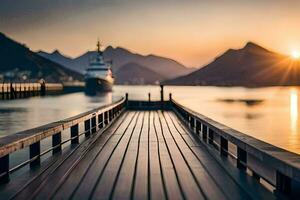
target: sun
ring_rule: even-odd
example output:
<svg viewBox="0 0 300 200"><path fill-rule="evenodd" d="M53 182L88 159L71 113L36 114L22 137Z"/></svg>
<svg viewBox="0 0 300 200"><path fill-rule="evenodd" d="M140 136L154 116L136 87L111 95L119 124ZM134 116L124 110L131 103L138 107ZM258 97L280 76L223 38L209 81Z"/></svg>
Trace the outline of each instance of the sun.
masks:
<svg viewBox="0 0 300 200"><path fill-rule="evenodd" d="M294 59L300 59L300 52L296 50L295 50L291 52L291 57Z"/></svg>

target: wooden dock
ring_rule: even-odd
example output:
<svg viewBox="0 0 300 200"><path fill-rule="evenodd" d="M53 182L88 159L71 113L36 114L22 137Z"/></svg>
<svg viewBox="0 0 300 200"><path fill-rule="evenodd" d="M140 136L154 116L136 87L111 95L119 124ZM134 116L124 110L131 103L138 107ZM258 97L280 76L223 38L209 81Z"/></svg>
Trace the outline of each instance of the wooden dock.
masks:
<svg viewBox="0 0 300 200"><path fill-rule="evenodd" d="M36 96L42 96L55 94L66 93L79 92L84 91L85 85L83 82L67 82L63 83L0 83L0 100L10 100L15 99L26 98Z"/></svg>
<svg viewBox="0 0 300 200"><path fill-rule="evenodd" d="M0 187L0 193L1 199L149 199L283 199L294 198L298 196L298 192L300 172L299 168L300 156L283 150L238 132L190 110L182 106L173 100L154 102L130 101L125 98L117 102L82 114L77 116L13 135L0 139L0 170L2 183ZM12 167L10 163L13 154L19 151L29 152L29 158Z"/></svg>
<svg viewBox="0 0 300 200"><path fill-rule="evenodd" d="M63 90L63 85L58 83L8 83L0 83L0 100L7 100L24 98L36 96L42 96L46 95L46 92L61 91Z"/></svg>

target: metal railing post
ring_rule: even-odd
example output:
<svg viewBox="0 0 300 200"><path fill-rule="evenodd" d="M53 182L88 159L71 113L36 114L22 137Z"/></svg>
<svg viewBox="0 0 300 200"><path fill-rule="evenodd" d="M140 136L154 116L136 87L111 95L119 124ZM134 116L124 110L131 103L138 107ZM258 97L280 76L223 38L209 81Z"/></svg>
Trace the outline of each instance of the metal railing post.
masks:
<svg viewBox="0 0 300 200"><path fill-rule="evenodd" d="M91 119L91 128L92 126L91 130L92 134L96 133L97 129L96 120L96 116L93 116Z"/></svg>
<svg viewBox="0 0 300 200"><path fill-rule="evenodd" d="M71 138L74 138L72 139L71 140L71 144L78 144L79 142L79 136L78 138L79 132L79 126L77 123L75 126L74 124L71 128Z"/></svg>
<svg viewBox="0 0 300 200"><path fill-rule="evenodd" d="M40 141L36 142L30 145L30 159L34 159L34 160L30 162L30 168L32 168L38 165L40 165Z"/></svg>
<svg viewBox="0 0 300 200"><path fill-rule="evenodd" d="M85 119L84 124L85 135L86 137L90 136L91 130L90 131L91 126L90 119L86 120Z"/></svg>
<svg viewBox="0 0 300 200"><path fill-rule="evenodd" d="M227 141L224 137L220 136L220 154L223 156L227 157L228 155L228 139Z"/></svg>
<svg viewBox="0 0 300 200"><path fill-rule="evenodd" d="M55 147L52 152L52 154L54 154L60 152L62 148L61 147L61 132L58 133L52 136L52 147Z"/></svg>
<svg viewBox="0 0 300 200"><path fill-rule="evenodd" d="M98 125L99 129L103 128L104 126L103 122L104 124L103 119L103 113L102 113L98 115Z"/></svg>
<svg viewBox="0 0 300 200"><path fill-rule="evenodd" d="M0 158L0 175L1 175L0 179L0 183L5 183L9 181L9 154L6 155Z"/></svg>
<svg viewBox="0 0 300 200"><path fill-rule="evenodd" d="M247 152L239 147L237 147L237 168L238 168L242 170L246 170L248 168L245 166L247 162Z"/></svg>

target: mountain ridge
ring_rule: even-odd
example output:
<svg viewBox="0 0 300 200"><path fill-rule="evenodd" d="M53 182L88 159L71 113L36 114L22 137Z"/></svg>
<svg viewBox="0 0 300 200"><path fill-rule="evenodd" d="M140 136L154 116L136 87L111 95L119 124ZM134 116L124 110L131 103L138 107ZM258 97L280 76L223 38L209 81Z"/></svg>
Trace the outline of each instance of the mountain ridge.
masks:
<svg viewBox="0 0 300 200"><path fill-rule="evenodd" d="M116 84L131 85L150 85L157 84L162 80L166 78L161 75L156 73L157 72L152 71L149 69L136 63L128 63L123 66L122 65L122 70L118 70L115 75L116 77Z"/></svg>
<svg viewBox="0 0 300 200"><path fill-rule="evenodd" d="M211 63L189 74L165 81L164 82L165 84L176 85L202 85L225 86L241 86L256 87L265 86L288 85L300 85L300 66L299 61L291 59L289 56L283 55L269 50L253 42L248 42L243 48L237 49L229 49L219 56L214 59Z"/></svg>
<svg viewBox="0 0 300 200"><path fill-rule="evenodd" d="M183 65L175 60L152 54L147 55L143 55L136 53L130 51L130 50L121 47L117 47L107 46L103 53L105 61L113 60L113 71L117 72L123 66L128 63L135 63L139 65L143 66L158 74L160 74L168 79L176 77L182 75L187 74L196 69L192 68L188 68ZM40 55L64 65L70 69L76 70L77 72L84 73L85 69L88 67L89 59L95 55L97 51L87 51L81 55L67 62L62 61L56 58L50 53L45 54L40 52Z"/></svg>
<svg viewBox="0 0 300 200"><path fill-rule="evenodd" d="M9 78L11 80L23 80L24 78L32 80L37 80L41 78L45 79L48 82L56 82L72 80L82 80L83 76L77 73L43 57L32 51L25 45L18 42L14 40L2 33L0 33L0 71L3 75L5 79Z"/></svg>

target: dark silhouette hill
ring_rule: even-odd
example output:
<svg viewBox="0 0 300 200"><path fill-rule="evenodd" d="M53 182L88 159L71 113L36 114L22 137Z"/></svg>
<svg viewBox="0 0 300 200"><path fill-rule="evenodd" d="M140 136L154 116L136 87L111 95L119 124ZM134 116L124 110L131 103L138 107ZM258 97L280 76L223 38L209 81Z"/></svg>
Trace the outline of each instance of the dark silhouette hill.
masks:
<svg viewBox="0 0 300 200"><path fill-rule="evenodd" d="M47 59L55 62L64 66L67 66L72 64L73 60L73 59L60 53L58 50L56 50L51 53L49 53L42 51L36 52L43 57L47 58Z"/></svg>
<svg viewBox="0 0 300 200"><path fill-rule="evenodd" d="M158 84L159 82L160 81L166 79L163 76L155 72L154 72L147 68L138 64L134 63L128 63L123 66L122 65L122 69L117 71L115 75L116 77L116 84L135 85L154 84Z"/></svg>
<svg viewBox="0 0 300 200"><path fill-rule="evenodd" d="M252 42L248 42L242 49L230 49L220 56L216 58L213 62L198 70L187 75L163 82L166 84L177 85L202 85L225 86L250 86L248 87L265 86L290 85L300 85L300 61L291 58L291 57L273 52L262 47Z"/></svg>
<svg viewBox="0 0 300 200"><path fill-rule="evenodd" d="M82 80L82 75L78 73L64 67L37 54L24 45L17 42L0 33L0 73L10 77L9 80L16 80L24 78L25 75L27 80L34 80L43 79L49 82L55 82L73 80Z"/></svg>
<svg viewBox="0 0 300 200"><path fill-rule="evenodd" d="M145 56L138 54L133 53L123 48L119 47L115 48L108 46L104 52L104 54L105 58L109 60L113 60L114 66L116 71L120 70L125 64L132 62L138 64L147 68L154 72L155 72L169 79L170 78L178 77L178 76L187 74L196 69L192 68L188 68L176 61L171 59L159 56L153 55L149 55Z"/></svg>
<svg viewBox="0 0 300 200"><path fill-rule="evenodd" d="M171 59L153 55L149 55L145 56L138 54L133 53L126 49L118 47L116 48L109 46L104 51L104 59L107 61L113 60L113 71L117 72L123 68L123 66L129 63L135 63L148 69L160 75L169 79L183 75L187 74L196 69L192 68L188 68L178 62ZM39 54L53 61L63 65L68 68L74 70L83 74L86 68L88 67L90 58L95 56L96 51L89 51L76 58L72 59L68 58L69 57L61 58L62 54L55 52L51 53L51 54L43 52L39 52ZM147 77L144 78L147 79Z"/></svg>

